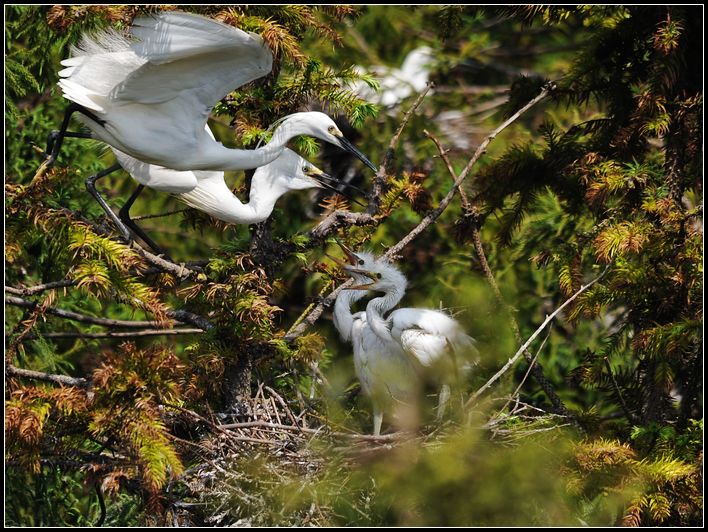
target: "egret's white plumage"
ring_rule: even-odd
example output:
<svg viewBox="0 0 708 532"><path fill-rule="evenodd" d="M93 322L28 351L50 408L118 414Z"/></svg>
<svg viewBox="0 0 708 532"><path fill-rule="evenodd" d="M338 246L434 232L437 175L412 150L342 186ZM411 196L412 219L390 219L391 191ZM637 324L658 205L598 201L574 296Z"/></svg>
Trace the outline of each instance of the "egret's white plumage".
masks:
<svg viewBox="0 0 708 532"><path fill-rule="evenodd" d="M81 120L98 139L142 162L179 170L231 170L257 168L279 157L288 140L299 135L311 135L350 151L375 171L375 166L345 139L330 117L320 112L295 113L282 121L267 145L255 150L230 149L215 141L204 129L212 107L231 91L269 73L272 67L272 54L259 36L198 15L176 12L164 12L136 19L127 36L108 29L92 39L86 35L80 45L73 50L73 57L64 60L59 84L65 97L83 107Z"/></svg>
<svg viewBox="0 0 708 532"><path fill-rule="evenodd" d="M399 68L375 65L366 69L360 68L361 71L370 71L379 78L380 90L376 91L364 83L360 83L356 88L360 97L384 107L394 107L413 94L421 92L426 86L428 82L433 56L433 50L425 45L410 51Z"/></svg>
<svg viewBox="0 0 708 532"><path fill-rule="evenodd" d="M419 378L412 360L395 342L381 338L373 332L367 322L366 312L352 313L351 306L367 294L367 289L342 290L335 303L333 318L335 325L344 341L351 341L353 348L354 368L364 393L371 398L373 408L374 434L379 436L384 412L389 412L399 418L408 415L414 406L419 389ZM375 257L370 253L349 254L349 258L358 268L367 269L374 266ZM355 273L350 273L358 285L370 282L368 278ZM404 424L407 420L398 419Z"/></svg>
<svg viewBox="0 0 708 532"><path fill-rule="evenodd" d="M398 304L404 295L407 284L406 278L394 265L382 260L376 260L367 275L375 281L368 286L369 290L384 292L383 296L372 299L367 306L366 312L368 322L375 333L383 339L392 339L417 360L423 367L430 367L441 360L447 355L457 355L465 358L472 354L476 356L475 342L455 319L442 311L422 308L408 308L396 309L386 316L386 313Z"/></svg>
<svg viewBox="0 0 708 532"><path fill-rule="evenodd" d="M224 180L224 172L196 172L198 179L197 185L191 191L177 195L180 200L197 209L225 222L237 224L248 224L261 222L269 217L277 200L289 191L301 190L324 186L317 179L326 174L287 147L277 159L257 169L252 178L248 203L244 204L230 191Z"/></svg>
<svg viewBox="0 0 708 532"><path fill-rule="evenodd" d="M468 372L477 356L474 340L466 334L460 324L450 316L438 310L414 308L397 309L388 314L401 300L405 293L407 281L404 275L393 265L382 259L377 259L367 268L356 268L357 273L366 276L373 281L360 285L370 290L384 292L383 296L372 299L366 306L366 320L368 328L392 351L399 350L414 362L422 379L435 381L442 385L439 397L438 417L441 417L450 394L450 384L457 380L459 374Z"/></svg>

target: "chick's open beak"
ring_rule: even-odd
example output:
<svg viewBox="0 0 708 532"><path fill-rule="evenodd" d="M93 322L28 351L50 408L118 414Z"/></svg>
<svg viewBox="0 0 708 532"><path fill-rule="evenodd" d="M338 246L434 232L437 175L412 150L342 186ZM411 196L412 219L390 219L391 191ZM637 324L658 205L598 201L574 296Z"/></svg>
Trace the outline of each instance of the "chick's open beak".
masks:
<svg viewBox="0 0 708 532"><path fill-rule="evenodd" d="M360 258L349 248L345 245L338 239L336 239L338 246L342 249L345 254L350 265L354 266L359 264Z"/></svg>

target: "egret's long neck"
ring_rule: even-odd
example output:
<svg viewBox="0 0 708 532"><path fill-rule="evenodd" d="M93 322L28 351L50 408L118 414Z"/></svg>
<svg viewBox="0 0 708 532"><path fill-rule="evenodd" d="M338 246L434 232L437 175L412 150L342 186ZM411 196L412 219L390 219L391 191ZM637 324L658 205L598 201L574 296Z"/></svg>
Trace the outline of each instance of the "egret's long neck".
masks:
<svg viewBox="0 0 708 532"><path fill-rule="evenodd" d="M274 189L269 189L265 181L254 177L247 204L242 203L229 189L222 178L216 178L199 181L197 187L190 192L178 195L179 198L189 205L202 211L217 219L230 223L241 224L247 224L256 223L264 220L270 215L277 200L284 192Z"/></svg>
<svg viewBox="0 0 708 532"><path fill-rule="evenodd" d="M405 293L404 289L395 288L388 291L384 296L373 299L368 303L366 310L367 322L378 336L386 341L392 338L390 330L387 326L384 316L387 312L399 303Z"/></svg>
<svg viewBox="0 0 708 532"><path fill-rule="evenodd" d="M351 337L354 320L351 310L351 305L365 296L367 292L364 290L343 290L336 299L333 316L333 321L335 326L339 332L342 340L349 341Z"/></svg>
<svg viewBox="0 0 708 532"><path fill-rule="evenodd" d="M251 150L228 148L217 142L206 133L200 139L200 154L190 159L189 170L230 170L251 169L266 165L280 156L288 141L294 137L307 133L306 124L297 113L290 117L285 119L276 129L270 141L265 146Z"/></svg>

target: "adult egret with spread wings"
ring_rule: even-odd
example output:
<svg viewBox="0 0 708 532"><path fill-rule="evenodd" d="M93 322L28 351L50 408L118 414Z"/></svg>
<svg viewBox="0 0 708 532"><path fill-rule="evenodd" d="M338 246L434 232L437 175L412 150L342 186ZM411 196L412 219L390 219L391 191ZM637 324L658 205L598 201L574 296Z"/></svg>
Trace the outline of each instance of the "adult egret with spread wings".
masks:
<svg viewBox="0 0 708 532"><path fill-rule="evenodd" d="M165 12L135 19L128 35L107 29L93 38L85 36L71 58L64 60L59 84L65 98L73 102L67 110L60 131L52 143L48 164L53 164L62 144L72 113L78 111L80 119L92 132L92 136L142 162L178 170L234 170L255 168L271 162L280 155L290 139L299 135L310 135L350 151L374 171L376 167L346 139L331 118L320 112L295 113L281 120L268 145L252 150L226 148L204 130L211 109L232 90L266 75L272 70L272 53L259 36L198 15L179 12Z"/></svg>
<svg viewBox="0 0 708 532"><path fill-rule="evenodd" d="M367 295L367 288L357 289L357 285L364 286L372 281L367 277L356 272L360 270L367 271L374 268L375 258L372 254L364 252L354 253L340 243L349 261L349 265L340 263L355 280L355 287L341 292L335 302L333 321L343 340L353 344L354 367L363 392L371 399L373 410L373 435L380 435L384 412L390 412L400 425L411 425L412 418L417 417L414 411L419 391L419 377L412 359L393 341L381 338L373 332L367 322L366 312L352 313L351 308L354 303Z"/></svg>

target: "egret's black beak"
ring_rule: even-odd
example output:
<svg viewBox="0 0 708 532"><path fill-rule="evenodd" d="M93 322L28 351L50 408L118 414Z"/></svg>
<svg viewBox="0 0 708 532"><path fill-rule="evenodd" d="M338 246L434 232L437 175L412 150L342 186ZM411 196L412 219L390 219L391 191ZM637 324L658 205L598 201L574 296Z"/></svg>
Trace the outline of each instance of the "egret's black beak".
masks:
<svg viewBox="0 0 708 532"><path fill-rule="evenodd" d="M340 144L342 148L348 151L354 155L371 169L375 172L377 172L378 168L362 153L349 141L343 137L339 137Z"/></svg>
<svg viewBox="0 0 708 532"><path fill-rule="evenodd" d="M327 185L334 187L340 186L348 188L353 190L359 193L365 197L367 193L361 189L349 183L337 179L326 173L322 172L318 174L311 174L310 177L314 179L319 183L325 188L329 188Z"/></svg>
<svg viewBox="0 0 708 532"><path fill-rule="evenodd" d="M338 245L344 252L350 264L341 263L342 266L354 266L358 264L360 259L355 253L338 239L335 239Z"/></svg>
<svg viewBox="0 0 708 532"><path fill-rule="evenodd" d="M365 195L365 193L356 187L347 183L341 182L328 174L321 172L322 173L309 175L310 178L314 180L323 188L334 192L343 196L349 200L360 205L361 206L366 207L366 205L356 199L347 192L344 191L337 188L336 185L340 185L357 190L363 195Z"/></svg>

